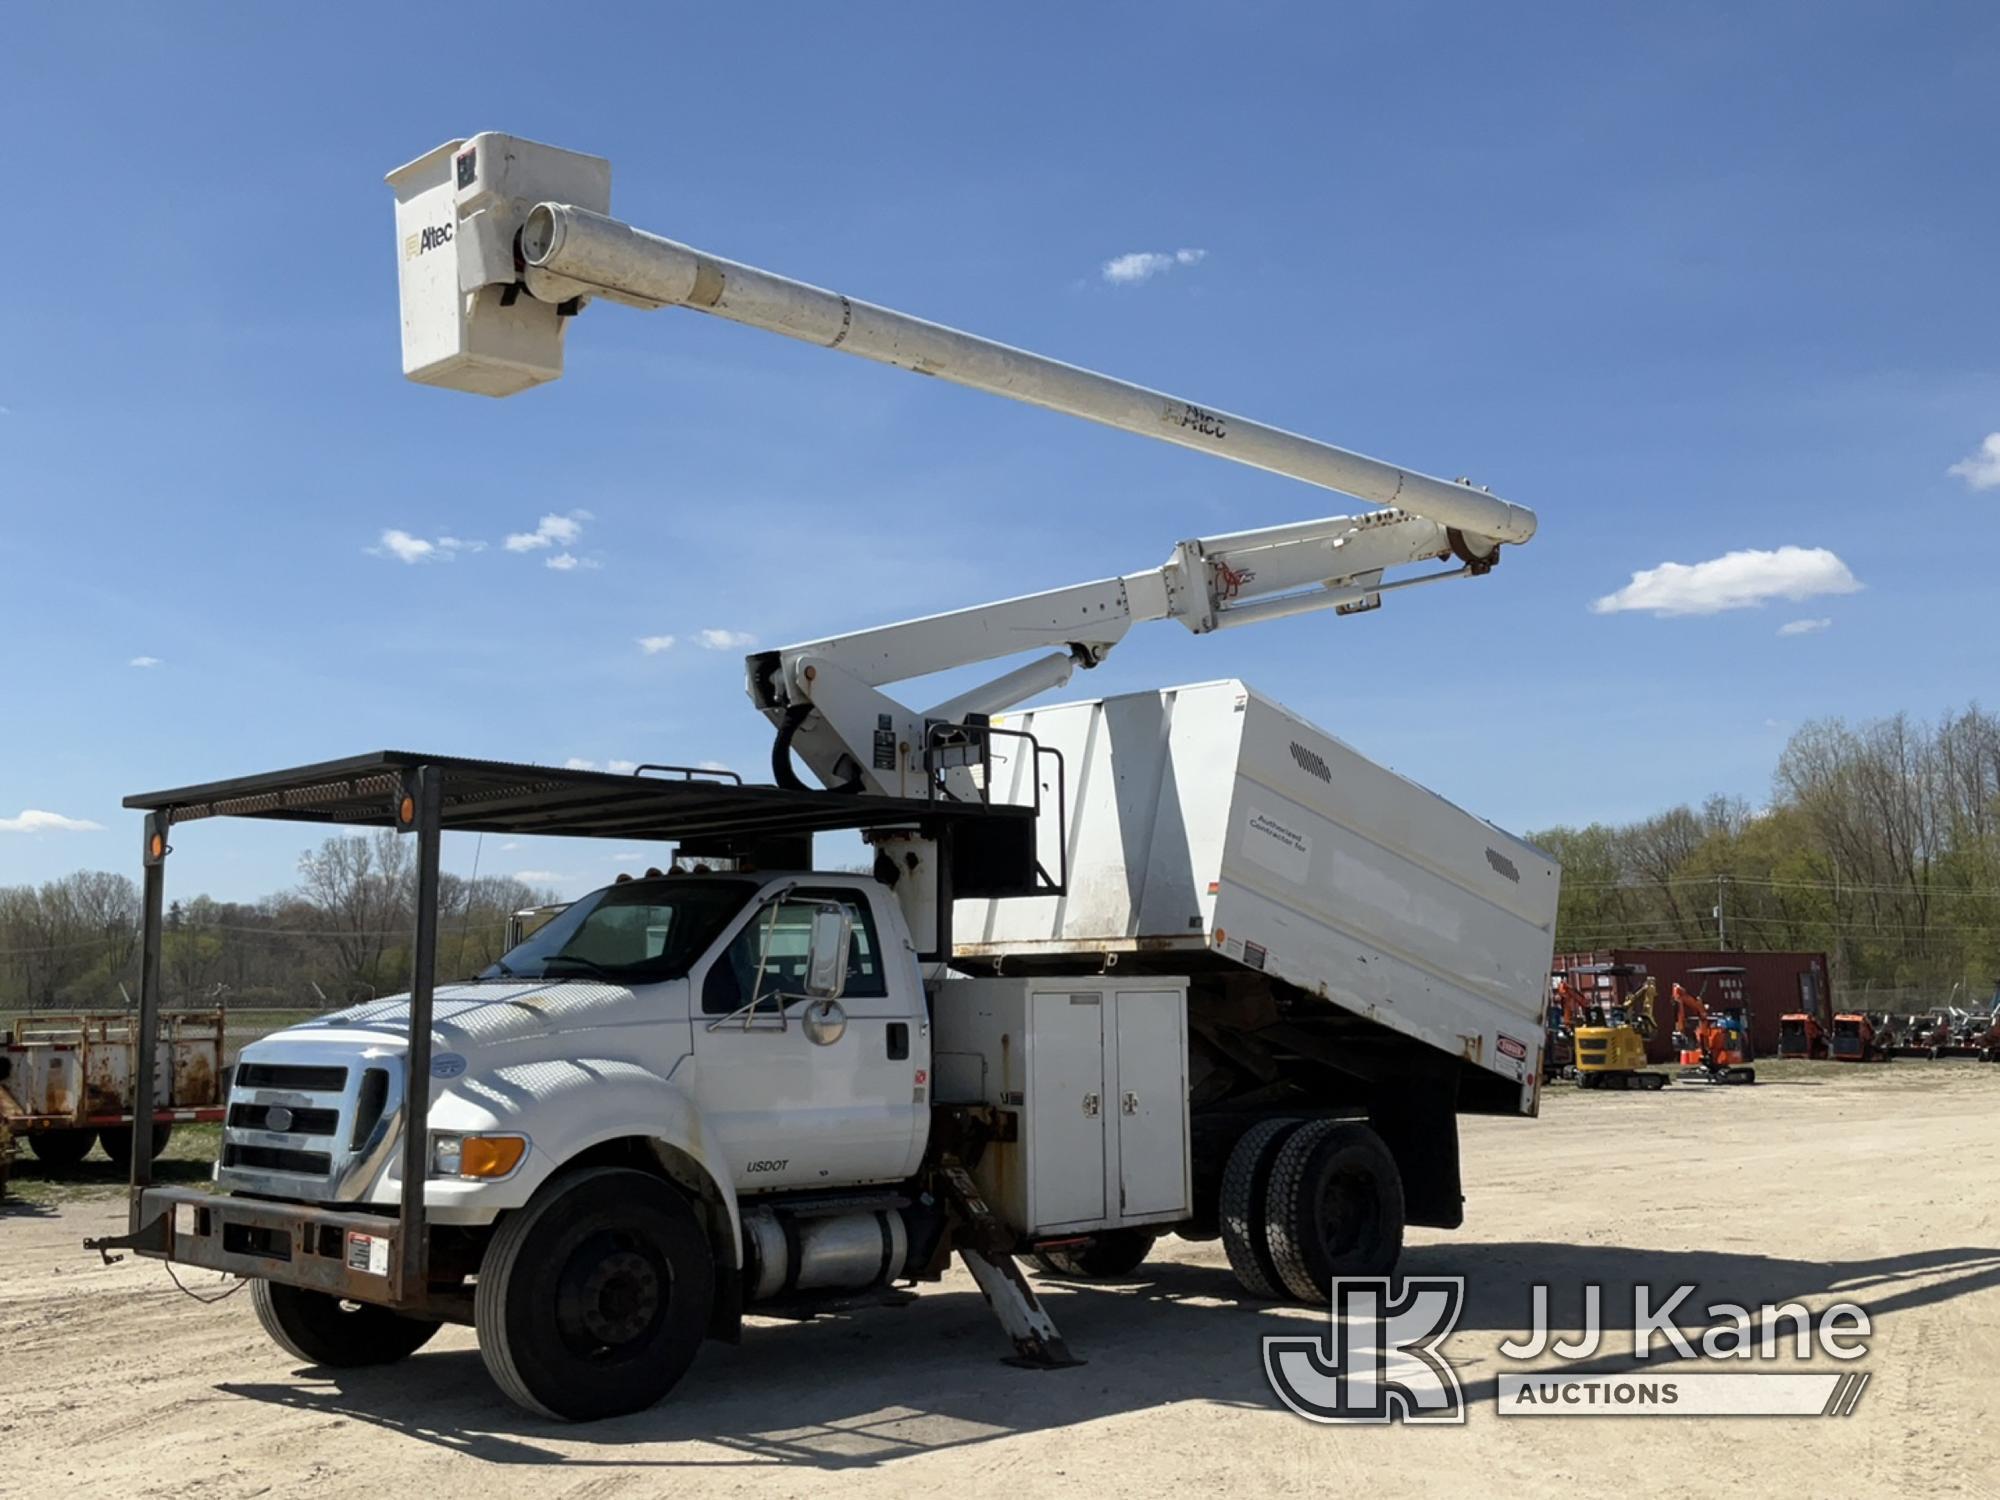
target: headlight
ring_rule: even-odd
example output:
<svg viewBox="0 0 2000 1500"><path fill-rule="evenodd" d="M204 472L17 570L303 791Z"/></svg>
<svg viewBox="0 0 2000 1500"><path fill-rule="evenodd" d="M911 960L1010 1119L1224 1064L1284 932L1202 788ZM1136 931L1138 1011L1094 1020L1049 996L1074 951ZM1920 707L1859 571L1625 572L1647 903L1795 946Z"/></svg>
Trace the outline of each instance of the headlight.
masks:
<svg viewBox="0 0 2000 1500"><path fill-rule="evenodd" d="M431 1176L477 1179L495 1179L509 1176L524 1158L528 1143L524 1136L499 1134L455 1134L433 1133L431 1148Z"/></svg>

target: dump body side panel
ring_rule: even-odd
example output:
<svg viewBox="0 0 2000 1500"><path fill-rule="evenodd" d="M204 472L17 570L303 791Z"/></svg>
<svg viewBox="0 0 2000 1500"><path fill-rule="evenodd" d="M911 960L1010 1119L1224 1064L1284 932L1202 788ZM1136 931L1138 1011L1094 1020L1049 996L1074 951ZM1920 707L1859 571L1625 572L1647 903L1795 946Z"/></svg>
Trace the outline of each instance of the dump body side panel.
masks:
<svg viewBox="0 0 2000 1500"><path fill-rule="evenodd" d="M1522 1086L1522 1110L1531 1112L1560 873L1550 857L1380 765L1235 680L1028 711L1005 720L1063 753L1071 784L1068 821L1071 879L1067 898L963 903L957 929L963 958L1050 960L1067 952L1084 964L1113 953L1221 955Z"/></svg>
<svg viewBox="0 0 2000 1500"><path fill-rule="evenodd" d="M1552 948L1559 870L1550 857L1367 758L1269 700L1249 695L1210 940L1228 956L1496 1073L1525 1082L1538 1062L1545 977Z"/></svg>

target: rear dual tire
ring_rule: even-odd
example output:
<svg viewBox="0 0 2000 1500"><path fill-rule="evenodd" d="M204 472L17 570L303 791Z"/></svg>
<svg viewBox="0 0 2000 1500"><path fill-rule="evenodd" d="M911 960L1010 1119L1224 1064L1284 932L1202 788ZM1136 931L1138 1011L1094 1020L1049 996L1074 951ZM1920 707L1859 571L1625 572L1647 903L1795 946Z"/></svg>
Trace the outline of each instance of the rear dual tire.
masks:
<svg viewBox="0 0 2000 1500"><path fill-rule="evenodd" d="M1232 1269L1248 1295L1268 1299L1290 1298L1325 1306L1334 1279L1387 1276L1401 1255L1405 1208L1399 1170L1381 1137L1361 1121L1277 1119L1258 1123L1241 1138L1224 1173L1221 1213L1224 1244Z"/></svg>
<svg viewBox="0 0 2000 1500"><path fill-rule="evenodd" d="M1245 1292L1255 1298L1276 1299L1283 1295L1283 1283L1271 1259L1267 1241L1265 1204L1272 1168L1287 1137L1305 1123L1298 1118L1277 1118L1256 1122L1238 1141L1225 1165L1220 1194L1219 1219L1222 1239L1231 1269Z"/></svg>

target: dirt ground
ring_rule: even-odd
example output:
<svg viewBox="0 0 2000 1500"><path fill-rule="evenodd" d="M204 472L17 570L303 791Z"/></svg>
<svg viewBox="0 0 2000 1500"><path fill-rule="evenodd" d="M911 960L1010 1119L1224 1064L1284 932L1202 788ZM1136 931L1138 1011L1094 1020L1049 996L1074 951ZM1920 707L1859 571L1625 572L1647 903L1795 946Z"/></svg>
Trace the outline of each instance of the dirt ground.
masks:
<svg viewBox="0 0 2000 1500"><path fill-rule="evenodd" d="M2000 1205L1993 1170L2000 1067L1903 1061L1884 1068L1781 1064L1753 1089L1674 1087L1654 1095L1552 1093L1540 1122L1470 1121L1465 1128L1467 1229L1413 1232L1406 1272L1468 1277L1468 1310L1447 1348L1471 1401L1463 1428L1318 1427L1282 1410L1262 1376L1260 1336L1324 1328L1324 1314L1241 1301L1218 1246L1169 1239L1130 1282L1089 1286L1044 1282L1053 1313L1087 1366L1039 1374L1005 1367L999 1331L962 1272L912 1302L800 1325L756 1320L739 1348L710 1345L669 1402L640 1416L578 1428L526 1418L496 1394L466 1330L450 1329L403 1366L354 1374L301 1369L259 1333L247 1295L199 1308L150 1261L101 1266L77 1241L115 1226L123 1211L106 1188L0 1210L0 1473L46 1494L152 1496L536 1494L542 1500L623 1495L916 1495L946 1491L1290 1494L2000 1495L2000 1454L1990 1416L2000 1400ZM1532 1282L1551 1282L1573 1325L1579 1284L1599 1282L1622 1323L1635 1284L1701 1283L1696 1303L1857 1300L1874 1316L1865 1397L1850 1418L1525 1420L1495 1414L1498 1341L1525 1328Z"/></svg>

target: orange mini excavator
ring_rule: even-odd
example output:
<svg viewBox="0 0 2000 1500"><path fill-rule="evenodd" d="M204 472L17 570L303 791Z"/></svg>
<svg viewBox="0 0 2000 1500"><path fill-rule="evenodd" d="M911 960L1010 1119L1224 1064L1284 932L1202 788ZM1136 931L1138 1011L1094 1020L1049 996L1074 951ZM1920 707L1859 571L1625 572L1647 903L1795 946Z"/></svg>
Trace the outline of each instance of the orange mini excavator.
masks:
<svg viewBox="0 0 2000 1500"><path fill-rule="evenodd" d="M1690 994L1677 982L1672 985L1671 996L1675 1009L1675 1038L1681 1050L1682 1080L1718 1084L1752 1084L1756 1081L1747 1002L1722 1005L1711 1011L1700 996ZM1718 966L1688 972L1706 977L1722 974L1743 975L1744 969Z"/></svg>

